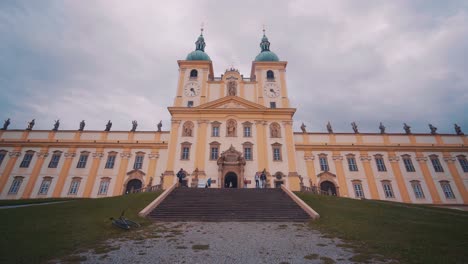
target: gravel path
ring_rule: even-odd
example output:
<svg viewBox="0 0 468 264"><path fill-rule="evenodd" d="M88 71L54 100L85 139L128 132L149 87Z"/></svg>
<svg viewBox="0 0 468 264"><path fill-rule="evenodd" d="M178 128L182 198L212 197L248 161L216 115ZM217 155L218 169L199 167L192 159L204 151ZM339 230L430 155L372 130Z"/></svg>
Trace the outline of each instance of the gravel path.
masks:
<svg viewBox="0 0 468 264"><path fill-rule="evenodd" d="M187 223L155 223L141 230L128 232L120 239L107 241L104 245L76 256L68 261L87 263L110 263L114 264L123 263L211 263L240 263L244 264L253 263L283 263L350 263L349 258L355 254L349 249L339 246L341 240L324 237L318 231L308 229L307 224L297 223L247 223L231 222L211 223L189 222Z"/></svg>

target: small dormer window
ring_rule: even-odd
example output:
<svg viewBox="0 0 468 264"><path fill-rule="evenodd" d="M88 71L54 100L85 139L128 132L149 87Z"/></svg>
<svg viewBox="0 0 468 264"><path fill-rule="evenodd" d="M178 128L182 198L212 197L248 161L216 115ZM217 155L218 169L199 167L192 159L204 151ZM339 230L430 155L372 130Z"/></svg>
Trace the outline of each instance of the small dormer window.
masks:
<svg viewBox="0 0 468 264"><path fill-rule="evenodd" d="M188 101L187 103L187 107L193 107L194 103L193 101Z"/></svg>
<svg viewBox="0 0 468 264"><path fill-rule="evenodd" d="M267 80L272 81L274 81L275 77L274 76L274 72L272 70L268 70L267 73Z"/></svg>
<svg viewBox="0 0 468 264"><path fill-rule="evenodd" d="M196 79L198 76L198 71L194 69L192 71L191 69L190 76L191 79Z"/></svg>

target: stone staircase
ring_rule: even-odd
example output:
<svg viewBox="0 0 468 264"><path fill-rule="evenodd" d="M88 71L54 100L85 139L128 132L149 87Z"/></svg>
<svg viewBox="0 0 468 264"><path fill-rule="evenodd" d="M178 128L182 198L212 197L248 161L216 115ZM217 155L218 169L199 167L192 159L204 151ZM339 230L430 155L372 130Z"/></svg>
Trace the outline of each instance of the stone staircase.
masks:
<svg viewBox="0 0 468 264"><path fill-rule="evenodd" d="M233 189L177 188L172 192L147 216L157 221L231 221L260 222L264 221L285 222L303 222L311 219L309 215L298 205L281 189Z"/></svg>

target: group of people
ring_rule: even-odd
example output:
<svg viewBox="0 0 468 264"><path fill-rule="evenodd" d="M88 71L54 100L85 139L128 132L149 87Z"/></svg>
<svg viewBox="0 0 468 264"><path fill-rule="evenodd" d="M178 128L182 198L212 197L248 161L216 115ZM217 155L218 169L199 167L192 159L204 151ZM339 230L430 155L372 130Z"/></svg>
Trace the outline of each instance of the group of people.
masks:
<svg viewBox="0 0 468 264"><path fill-rule="evenodd" d="M265 169L261 172L257 172L254 177L255 181L255 188L266 188L266 182L267 178L266 171ZM187 186L186 183L187 181L183 179L187 176L186 175L183 169L181 168L177 175L179 186ZM211 178L209 178L206 183L205 189L211 187L211 182L212 184ZM244 181L244 188L247 188L247 184L248 182L245 178Z"/></svg>
<svg viewBox="0 0 468 264"><path fill-rule="evenodd" d="M264 169L261 173L257 172L255 175L255 181L256 185L255 188L266 188L266 181L267 177L266 174L266 170Z"/></svg>

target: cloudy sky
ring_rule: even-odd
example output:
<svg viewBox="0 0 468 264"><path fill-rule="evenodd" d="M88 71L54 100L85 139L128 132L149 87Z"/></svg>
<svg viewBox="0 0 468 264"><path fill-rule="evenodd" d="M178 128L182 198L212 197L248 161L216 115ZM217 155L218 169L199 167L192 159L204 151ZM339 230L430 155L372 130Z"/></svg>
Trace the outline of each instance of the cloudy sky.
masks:
<svg viewBox="0 0 468 264"><path fill-rule="evenodd" d="M10 128L24 129L28 121L35 117L37 129L51 129L55 119L61 119L61 129L77 129L80 121L85 118L88 129L103 130L108 119L113 121L113 130L129 130L133 119L139 120L139 130L154 130L160 119L168 129L170 116L166 108L171 105L176 92L178 69L177 62L194 49L201 22L205 24L206 51L212 59L216 76L220 75L232 64L246 76L250 74L251 62L258 53L263 24L265 23L272 50L283 60L288 61L287 75L291 102L296 109L295 124L296 130L303 121L309 131L318 132L326 131L325 124L330 120L336 132L352 132L350 123L356 120L361 132L377 132L379 122L383 122L389 132L403 132L402 123L408 123L414 132L428 132L428 123L435 125L440 133L453 133L453 124L457 123L468 133L468 1L412 0L374 0L332 1L328 0L256 1L183 1L43 0L39 1L1 0L0 5L0 119L12 118Z"/></svg>

